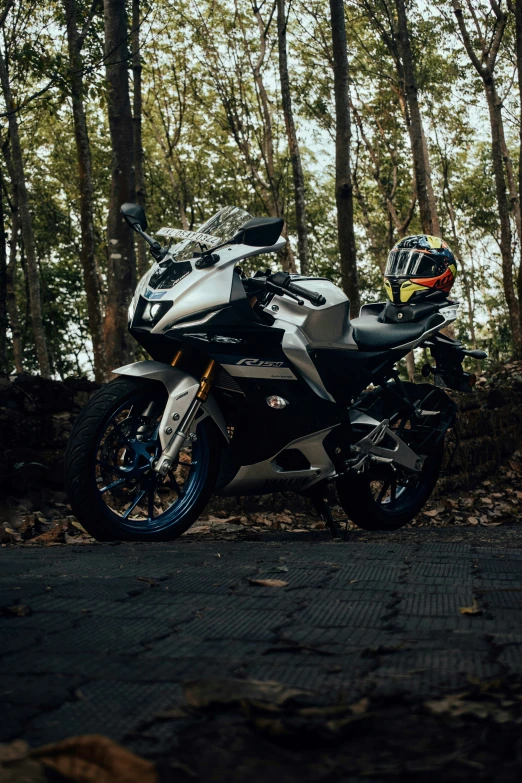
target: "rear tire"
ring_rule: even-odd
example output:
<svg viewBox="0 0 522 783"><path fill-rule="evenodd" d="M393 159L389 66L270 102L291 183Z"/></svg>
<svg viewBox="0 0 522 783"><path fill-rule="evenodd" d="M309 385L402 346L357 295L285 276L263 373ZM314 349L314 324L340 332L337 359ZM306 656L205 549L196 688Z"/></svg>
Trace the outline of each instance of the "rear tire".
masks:
<svg viewBox="0 0 522 783"><path fill-rule="evenodd" d="M73 512L87 532L100 541L124 540L133 541L164 541L178 538L195 522L207 504L215 485L220 459L221 446L216 426L207 418L197 426L197 440L188 447L186 456L180 452L179 462L164 481L152 471L151 463L159 454L158 423L167 400L166 390L161 383L121 377L109 383L97 392L81 412L73 428L66 451L66 488ZM131 437L137 445L133 451ZM138 496L138 503L132 506Z"/></svg>
<svg viewBox="0 0 522 783"><path fill-rule="evenodd" d="M403 487L398 484L399 479L395 475L395 490L393 490L394 474L387 472L394 470L389 466L378 468L371 466L369 470L360 474L349 473L338 478L336 484L340 504L347 515L356 526L369 531L391 531L399 529L411 522L427 502L436 484L441 468L443 453L443 445L434 454L427 456L420 474ZM388 481L388 487L379 501L379 498Z"/></svg>

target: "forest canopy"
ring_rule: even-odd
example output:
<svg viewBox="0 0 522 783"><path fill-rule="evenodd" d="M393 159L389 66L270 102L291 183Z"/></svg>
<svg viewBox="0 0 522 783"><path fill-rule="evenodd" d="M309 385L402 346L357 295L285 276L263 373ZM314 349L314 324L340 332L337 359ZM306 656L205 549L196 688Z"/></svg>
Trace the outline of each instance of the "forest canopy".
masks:
<svg viewBox="0 0 522 783"><path fill-rule="evenodd" d="M282 256L267 259L272 267L329 277L346 290L356 316L359 302L384 301L383 270L390 247L407 234L428 233L443 237L457 257L459 275L453 292L462 305L455 335L468 346L485 348L496 361L522 357L521 168L522 0L352 0L261 0L49 0L2 0L0 12L0 372L27 372L60 378L84 373L103 381L111 368L134 358L137 349L126 333L126 312L136 282L152 263L143 241L133 236L118 214L122 201L137 201L145 207L151 232L165 226L195 230L222 206L237 205L256 216L277 216L285 219L289 246Z"/></svg>

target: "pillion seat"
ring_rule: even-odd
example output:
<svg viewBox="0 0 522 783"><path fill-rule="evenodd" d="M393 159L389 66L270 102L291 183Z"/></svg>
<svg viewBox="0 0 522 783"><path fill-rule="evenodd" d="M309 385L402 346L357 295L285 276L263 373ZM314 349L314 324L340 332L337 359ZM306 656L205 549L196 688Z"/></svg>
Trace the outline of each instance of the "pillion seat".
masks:
<svg viewBox="0 0 522 783"><path fill-rule="evenodd" d="M401 324L385 323L380 322L377 316L364 315L352 320L353 336L360 351L374 351L390 349L407 344L421 336L426 330L426 320Z"/></svg>

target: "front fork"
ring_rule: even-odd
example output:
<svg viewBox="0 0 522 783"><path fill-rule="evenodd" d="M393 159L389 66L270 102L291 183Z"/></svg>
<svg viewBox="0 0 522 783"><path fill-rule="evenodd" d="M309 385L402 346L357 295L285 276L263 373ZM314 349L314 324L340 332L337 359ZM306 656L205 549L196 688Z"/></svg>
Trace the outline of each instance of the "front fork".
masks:
<svg viewBox="0 0 522 783"><path fill-rule="evenodd" d="M165 476L171 468L186 440L191 437L190 429L197 414L202 404L206 401L211 388L215 370L215 360L210 360L200 380L199 387L194 399L190 405L179 425L176 432L152 468L161 476ZM175 366L181 356L181 352L177 353L171 365Z"/></svg>

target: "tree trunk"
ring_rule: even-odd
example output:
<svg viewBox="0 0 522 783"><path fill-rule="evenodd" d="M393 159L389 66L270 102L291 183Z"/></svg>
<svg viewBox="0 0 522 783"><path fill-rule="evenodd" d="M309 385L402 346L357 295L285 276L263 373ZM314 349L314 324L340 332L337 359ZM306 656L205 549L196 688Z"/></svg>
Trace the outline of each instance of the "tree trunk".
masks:
<svg viewBox="0 0 522 783"><path fill-rule="evenodd" d="M107 375L107 367L103 326L103 311L101 289L101 281L95 255L96 245L94 223L92 170L90 146L83 97L84 92L83 79L83 64L81 56L81 43L78 30L77 7L77 0L63 0L66 17L68 49L70 72L69 76L78 164L80 204L81 246L80 255L86 294L88 322L93 348L95 380L100 383L105 382Z"/></svg>
<svg viewBox="0 0 522 783"><path fill-rule="evenodd" d="M293 114L288 68L287 55L286 28L285 0L277 0L278 12L278 30L279 68L281 87L282 103L293 175L297 233L298 237L298 252L301 274L306 275L309 270L309 257L307 227L304 180L301 158Z"/></svg>
<svg viewBox="0 0 522 783"><path fill-rule="evenodd" d="M407 109L406 116L412 152L418 203L422 228L425 233L440 236L440 227L432 185L428 152L418 100L418 94L406 14L405 0L395 0L398 20L397 33L397 40L403 72L403 86Z"/></svg>
<svg viewBox="0 0 522 783"><path fill-rule="evenodd" d="M342 285L350 301L352 317L358 316L360 306L353 213L353 188L350 161L350 140L351 136L350 119L348 60L344 9L343 0L330 0L332 39L336 125L336 195L338 236Z"/></svg>
<svg viewBox="0 0 522 783"><path fill-rule="evenodd" d="M136 270L133 234L121 216L120 209L122 203L135 200L135 186L133 124L129 94L127 32L127 20L125 0L104 0L106 74L108 90L108 115L112 153L112 171L107 232L108 243L107 260L107 301L104 327L107 355L110 367L115 367L132 361L134 354L133 342L127 330L127 310L136 285Z"/></svg>
<svg viewBox="0 0 522 783"><path fill-rule="evenodd" d="M146 196L143 163L142 126L142 69L140 45L140 0L132 0L132 32L131 36L133 83L133 129L135 172L136 200L145 210ZM150 266L145 240L136 235L137 249L137 259L138 273L140 277L144 275Z"/></svg>
<svg viewBox="0 0 522 783"><path fill-rule="evenodd" d="M21 228L27 262L27 273L31 319L37 359L41 375L45 378L51 377L51 371L42 315L39 272L37 262L35 241L24 168L15 103L12 96L6 61L2 52L0 52L0 79L8 116L8 121L12 158L12 168L18 195L18 203Z"/></svg>
<svg viewBox="0 0 522 783"><path fill-rule="evenodd" d="M511 232L509 203L507 196L503 164L502 146L501 142L503 131L500 99L497 93L493 77L489 76L484 79L491 126L491 148L498 210L500 226L500 245L502 261L503 282L504 292L507 304L516 358L522 358L522 325L520 319L520 303L515 293L513 271L512 237Z"/></svg>
<svg viewBox="0 0 522 783"><path fill-rule="evenodd" d="M408 377L409 381L412 382L415 380L415 363L414 354L412 350L411 352L406 355L405 359Z"/></svg>
<svg viewBox="0 0 522 783"><path fill-rule="evenodd" d="M17 257L17 246L19 227L18 196L9 146L7 142L3 147L4 156L8 170L12 188L11 211L11 231L9 261L6 272L6 286L7 308L11 333L15 370L18 375L24 371L23 362L23 353L15 286Z"/></svg>
<svg viewBox="0 0 522 783"><path fill-rule="evenodd" d="M7 310L7 264L6 241L4 207L3 178L0 170L0 371L4 372L7 371L7 357L6 353L7 347L7 329L8 325Z"/></svg>
<svg viewBox="0 0 522 783"><path fill-rule="evenodd" d="M516 48L516 57L518 77L519 95L522 96L522 0L515 0L515 7ZM518 200L519 212L522 208L522 111L521 109L519 120L519 160L518 183ZM517 284L518 297L519 303L522 303L522 259L521 257L519 265ZM522 236L519 233L520 253L522 257ZM522 307L520 307L520 316L522 320Z"/></svg>

